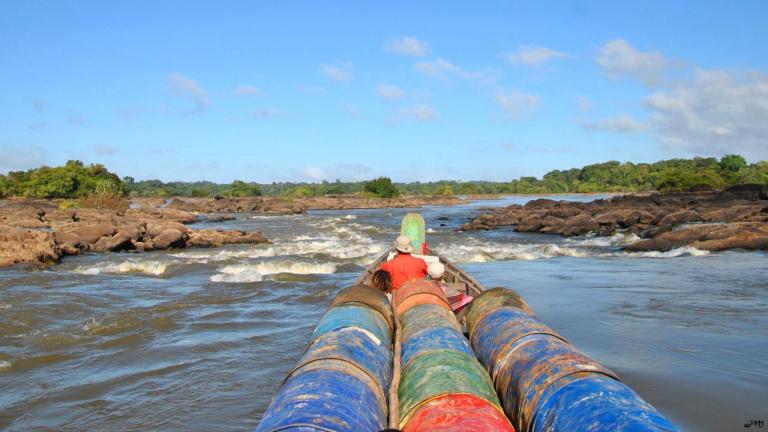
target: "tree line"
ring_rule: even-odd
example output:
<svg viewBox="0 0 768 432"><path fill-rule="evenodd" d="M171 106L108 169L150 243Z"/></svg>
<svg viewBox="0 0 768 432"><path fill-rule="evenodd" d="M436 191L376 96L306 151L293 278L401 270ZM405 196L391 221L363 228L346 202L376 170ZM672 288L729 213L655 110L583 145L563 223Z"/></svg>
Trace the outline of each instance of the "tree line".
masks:
<svg viewBox="0 0 768 432"><path fill-rule="evenodd" d="M191 182L165 182L158 180L135 181L131 176L121 178L100 164L85 165L79 161L69 161L62 167L42 167L25 171L13 171L0 176L0 197L10 196L44 198L81 198L90 194L107 192L113 194L146 197L168 197L172 196L203 197L225 196L230 197L260 196L308 197L329 195L352 194L383 197L392 197L400 194L413 195L518 194L660 191L686 190L698 185L719 188L737 184L752 183L768 184L768 160L749 164L741 155L727 155L720 158L669 159L653 163L637 163L612 161L565 170L554 170L547 173L540 179L535 177L522 177L506 182L444 180L433 182L394 183L387 176L360 182L325 181L317 183L295 182L277 182L261 184L239 180L224 184L205 181Z"/></svg>

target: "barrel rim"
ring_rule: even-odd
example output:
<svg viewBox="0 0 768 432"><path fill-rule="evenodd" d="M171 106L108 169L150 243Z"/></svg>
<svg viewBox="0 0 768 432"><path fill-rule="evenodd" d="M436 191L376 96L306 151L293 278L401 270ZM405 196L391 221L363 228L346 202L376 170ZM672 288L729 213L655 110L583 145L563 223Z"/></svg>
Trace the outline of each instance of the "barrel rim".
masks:
<svg viewBox="0 0 768 432"><path fill-rule="evenodd" d="M387 413L389 409L387 399L387 394L379 383L377 379L373 377L370 373L355 363L343 358L331 356L331 357L312 359L305 362L301 362L288 372L288 373L281 384L281 387L285 385L287 381L303 368L306 366L319 361L328 360L336 360L353 366L357 370L361 372L369 380L373 382L374 388L378 390L377 395L377 399L379 399L384 413ZM349 375L355 378L355 376Z"/></svg>
<svg viewBox="0 0 768 432"><path fill-rule="evenodd" d="M329 310L337 307L346 305L359 306L365 307L374 311L384 318L384 320L387 324L387 325L391 332L394 326L392 322L393 317L388 317L383 314L378 308L375 308L368 304L360 301L354 300L349 300L334 304L329 308Z"/></svg>
<svg viewBox="0 0 768 432"><path fill-rule="evenodd" d="M423 400L416 404L404 415L401 414L399 428L402 430L414 414L424 405L434 400L440 399L448 396L457 395L468 395L484 401L497 410L503 418L507 418L503 409L500 405L471 393L465 392L456 392L446 391Z"/></svg>
<svg viewBox="0 0 768 432"><path fill-rule="evenodd" d="M498 348L505 351L504 353L494 361L493 371L488 372L490 373L492 381L495 383L498 375L501 371L502 366L515 352L518 348L526 344L528 341L523 342L516 346L513 346L524 339L535 336L551 336L562 341L569 346L573 346L570 342L566 340L559 335L545 332L538 331L532 333L524 334ZM536 339L530 338L534 340Z"/></svg>
<svg viewBox="0 0 768 432"><path fill-rule="evenodd" d="M450 305L446 300L437 295L433 293L425 292L416 292L418 293L413 293L400 300L396 306L398 314L402 314L411 309L422 304L432 304L445 307L448 310L452 312ZM414 304L402 311L399 309L405 304L407 300L412 298L416 296L426 296L435 298L441 303L428 303Z"/></svg>

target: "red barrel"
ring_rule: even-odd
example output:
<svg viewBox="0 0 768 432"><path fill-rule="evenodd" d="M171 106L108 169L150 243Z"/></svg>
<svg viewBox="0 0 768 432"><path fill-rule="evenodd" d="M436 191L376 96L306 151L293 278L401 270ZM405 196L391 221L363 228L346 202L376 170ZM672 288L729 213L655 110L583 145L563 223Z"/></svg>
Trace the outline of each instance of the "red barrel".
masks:
<svg viewBox="0 0 768 432"><path fill-rule="evenodd" d="M401 315L414 306L426 304L434 304L442 306L451 311L450 305L441 286L433 281L423 280L412 280L404 284L393 292L394 301L398 315Z"/></svg>
<svg viewBox="0 0 768 432"><path fill-rule="evenodd" d="M514 429L505 416L497 407L482 398L469 394L449 394L431 400L420 407L411 417L403 428L402 432L440 431L445 432L514 432Z"/></svg>

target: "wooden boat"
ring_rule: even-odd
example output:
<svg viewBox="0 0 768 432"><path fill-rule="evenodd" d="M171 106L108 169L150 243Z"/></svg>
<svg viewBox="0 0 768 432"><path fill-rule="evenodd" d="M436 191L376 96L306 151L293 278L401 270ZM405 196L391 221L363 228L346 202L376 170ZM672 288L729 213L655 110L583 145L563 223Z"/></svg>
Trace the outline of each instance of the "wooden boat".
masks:
<svg viewBox="0 0 768 432"><path fill-rule="evenodd" d="M270 406L257 432L283 430L287 427L307 426L307 430L337 431L382 430L385 422L391 430L401 429L406 432L480 430L496 432L560 430L643 431L674 431L678 429L606 368L579 351L536 317L516 292L502 288L487 289L478 281L442 255L428 249L425 260L437 260L445 266L443 280L447 293L460 292L476 298L468 307L454 317L442 291L428 281L412 281L400 288L418 292L423 285L423 295L442 295L446 309L433 302L415 303L401 315L397 294L392 307L380 291L359 286L371 286L372 276L395 250L389 250L371 263L356 280L353 286L342 291L322 319L299 366L291 372ZM382 301L390 315L392 340L385 335L387 313L380 313ZM378 348L361 348L372 333ZM443 339L423 339L434 327ZM345 300L343 292L355 293L355 289L367 292ZM346 345L338 342L354 337L358 337ZM366 337L351 331L362 328ZM368 298L382 296L378 303ZM423 328L424 332L414 332L412 328ZM401 356L410 360L401 365ZM435 316L443 321L435 326Z"/></svg>

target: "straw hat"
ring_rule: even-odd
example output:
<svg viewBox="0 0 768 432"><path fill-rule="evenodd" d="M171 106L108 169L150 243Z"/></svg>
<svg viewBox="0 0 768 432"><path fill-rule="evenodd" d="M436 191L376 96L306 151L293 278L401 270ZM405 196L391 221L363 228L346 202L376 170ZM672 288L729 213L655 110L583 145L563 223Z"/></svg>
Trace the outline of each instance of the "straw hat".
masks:
<svg viewBox="0 0 768 432"><path fill-rule="evenodd" d="M394 245L396 250L403 253L411 253L413 250L413 246L409 237L404 235L397 236L397 238Z"/></svg>
<svg viewBox="0 0 768 432"><path fill-rule="evenodd" d="M439 262L435 262L428 265L428 273L431 279L438 280L442 278L445 272L445 268L443 264Z"/></svg>

